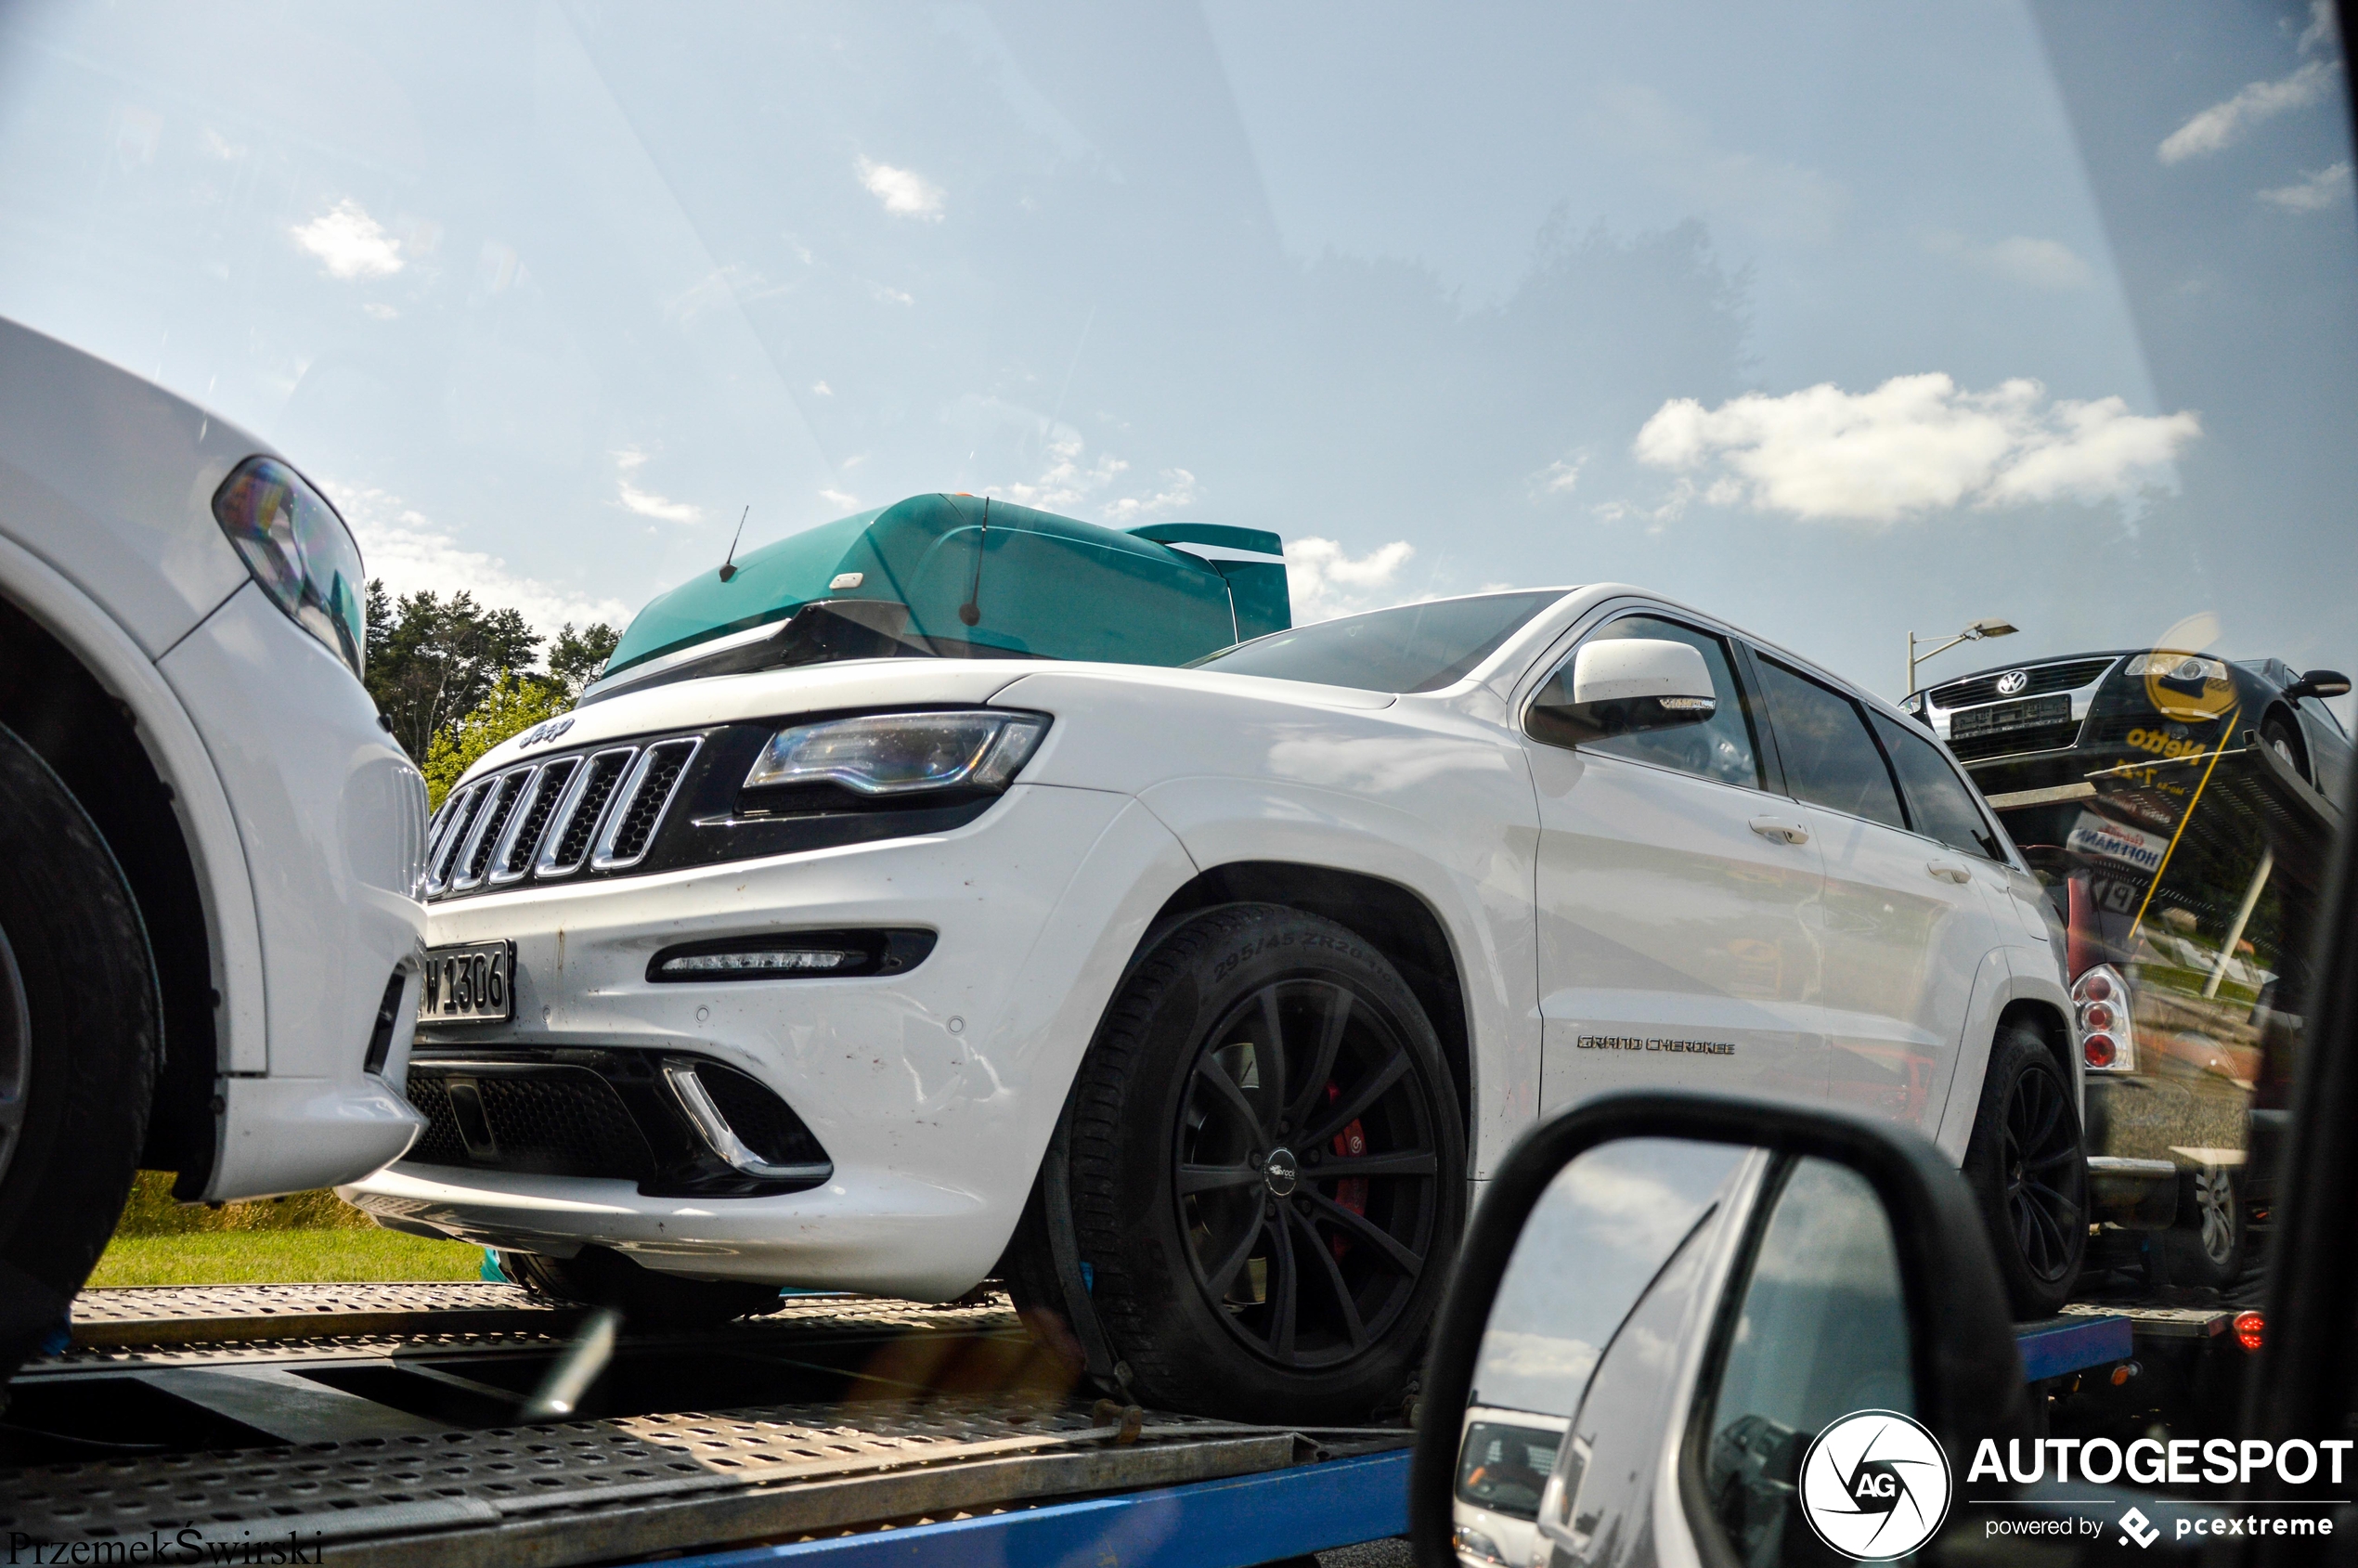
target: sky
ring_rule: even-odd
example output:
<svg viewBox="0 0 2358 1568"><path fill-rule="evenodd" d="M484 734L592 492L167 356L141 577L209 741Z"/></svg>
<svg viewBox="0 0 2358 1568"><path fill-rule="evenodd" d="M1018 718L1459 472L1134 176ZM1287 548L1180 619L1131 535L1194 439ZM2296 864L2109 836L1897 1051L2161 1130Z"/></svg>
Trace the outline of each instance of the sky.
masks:
<svg viewBox="0 0 2358 1568"><path fill-rule="evenodd" d="M1907 638L2001 616L2021 635L1940 656L1924 678L2063 652L2175 641L2307 667L2358 665L2346 510L2358 486L2358 247L2339 42L2313 6L2113 0L1787 4L1189 5L76 4L0 4L0 312L162 382L267 438L330 494L389 587L468 590L539 626L627 617L654 593L719 563L742 518L746 547L926 489L986 493L1120 527L1184 518L1275 529L1288 540L1297 619L1495 586L1626 581L1694 603L1896 697Z"/></svg>

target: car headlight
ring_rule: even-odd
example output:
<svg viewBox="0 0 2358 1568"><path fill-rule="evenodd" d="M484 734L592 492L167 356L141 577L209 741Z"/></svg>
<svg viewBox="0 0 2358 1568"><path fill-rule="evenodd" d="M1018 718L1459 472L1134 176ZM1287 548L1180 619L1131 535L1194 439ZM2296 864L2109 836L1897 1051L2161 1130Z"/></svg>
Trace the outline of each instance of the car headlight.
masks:
<svg viewBox="0 0 2358 1568"><path fill-rule="evenodd" d="M832 783L865 796L883 797L951 790L1004 791L1036 749L1051 722L1045 715L977 710L875 715L797 726L779 731L765 745L744 781L746 788Z"/></svg>
<svg viewBox="0 0 2358 1568"><path fill-rule="evenodd" d="M282 461L256 456L240 464L215 492L212 506L219 525L245 562L253 578L284 613L338 654L357 676L362 675L366 635L365 584L361 554L341 518L318 493Z"/></svg>
<svg viewBox="0 0 2358 1568"><path fill-rule="evenodd" d="M2230 678L2225 663L2212 658L2165 652L2132 655L2124 667L2124 674L2131 676L2150 676L2157 680L2175 680L2185 684L2224 682Z"/></svg>

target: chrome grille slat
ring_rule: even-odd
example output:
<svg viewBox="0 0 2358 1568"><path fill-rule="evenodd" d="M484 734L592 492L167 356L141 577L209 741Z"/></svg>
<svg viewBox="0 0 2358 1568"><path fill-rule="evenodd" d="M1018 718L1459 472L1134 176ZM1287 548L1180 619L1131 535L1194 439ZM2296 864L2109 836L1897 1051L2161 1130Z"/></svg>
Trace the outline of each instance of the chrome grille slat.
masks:
<svg viewBox="0 0 2358 1568"><path fill-rule="evenodd" d="M450 864L486 793L486 784L480 783L469 786L446 805L447 821L430 853L426 888L429 897L438 894L447 887Z"/></svg>
<svg viewBox="0 0 2358 1568"><path fill-rule="evenodd" d="M2028 679L2022 692L2001 694L1997 690L1998 673L1971 677L1930 689L1928 697L1931 706L1945 711L2001 700L2013 700L2081 688L2096 681L2118 661L2112 655L2021 667Z"/></svg>
<svg viewBox="0 0 2358 1568"><path fill-rule="evenodd" d="M638 749L632 745L599 751L581 760L545 832L534 870L538 877L559 877L574 874L584 861L604 811Z"/></svg>
<svg viewBox="0 0 2358 1568"><path fill-rule="evenodd" d="M680 784L701 744L701 737L658 742L646 747L622 788L617 790L590 863L599 871L624 869L640 862L651 846Z"/></svg>
<svg viewBox="0 0 2358 1568"><path fill-rule="evenodd" d="M554 809L579 764L579 758L559 758L538 769L528 791L512 815L492 852L487 881L497 886L521 880L530 871L532 860Z"/></svg>
<svg viewBox="0 0 2358 1568"><path fill-rule="evenodd" d="M512 769L496 776L486 784L486 804L478 812L456 862L448 884L451 890L463 890L481 884L494 838L514 808L534 769Z"/></svg>

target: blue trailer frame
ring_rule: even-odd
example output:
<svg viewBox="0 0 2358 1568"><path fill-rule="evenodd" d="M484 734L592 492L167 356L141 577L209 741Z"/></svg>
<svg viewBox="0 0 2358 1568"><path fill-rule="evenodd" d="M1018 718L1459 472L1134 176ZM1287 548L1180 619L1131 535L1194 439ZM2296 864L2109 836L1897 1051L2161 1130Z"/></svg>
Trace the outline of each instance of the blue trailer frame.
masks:
<svg viewBox="0 0 2358 1568"><path fill-rule="evenodd" d="M1406 1531L1409 1449L1403 1448L1241 1477L1049 1505L961 1520L666 1560L676 1568L758 1568L765 1564L815 1562L828 1568L1030 1568L1034 1565L1086 1562L1096 1568L1242 1568L1401 1535ZM2067 1315L2017 1327L2025 1380L2033 1383L2126 1360L2133 1352L2132 1323L2127 1315Z"/></svg>

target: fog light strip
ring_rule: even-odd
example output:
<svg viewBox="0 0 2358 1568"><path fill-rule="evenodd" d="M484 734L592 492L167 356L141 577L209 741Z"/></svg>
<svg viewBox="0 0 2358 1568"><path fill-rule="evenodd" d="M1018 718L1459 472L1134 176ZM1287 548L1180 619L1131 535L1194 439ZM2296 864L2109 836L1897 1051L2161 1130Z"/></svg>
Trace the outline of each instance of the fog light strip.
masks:
<svg viewBox="0 0 2358 1568"><path fill-rule="evenodd" d="M832 1162L784 1165L767 1162L742 1142L714 1102L693 1065L674 1062L664 1064L663 1074L695 1130L714 1154L737 1172L747 1176L766 1180L826 1181L833 1173Z"/></svg>
<svg viewBox="0 0 2358 1568"><path fill-rule="evenodd" d="M704 973L732 973L774 971L827 971L860 962L866 954L837 950L794 949L770 949L673 956L662 963L659 972L665 975Z"/></svg>

